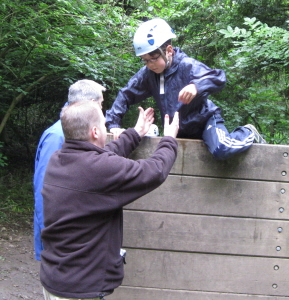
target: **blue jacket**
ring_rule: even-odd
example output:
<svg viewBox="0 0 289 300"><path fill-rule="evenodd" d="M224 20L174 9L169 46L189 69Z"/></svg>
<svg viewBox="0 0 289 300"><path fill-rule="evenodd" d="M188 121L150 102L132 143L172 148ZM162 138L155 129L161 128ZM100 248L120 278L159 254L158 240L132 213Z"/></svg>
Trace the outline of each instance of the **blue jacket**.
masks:
<svg viewBox="0 0 289 300"><path fill-rule="evenodd" d="M43 222L43 199L41 193L45 173L48 162L53 152L61 148L64 141L64 136L60 119L57 122L47 129L46 129L42 135L38 145L35 160L35 168L33 184L34 184L34 198L35 202L34 213L34 239L35 259L40 260L40 254L43 249L41 238L41 231L44 227Z"/></svg>
<svg viewBox="0 0 289 300"><path fill-rule="evenodd" d="M120 90L113 104L111 109L106 112L106 125L108 129L116 127L121 127L121 122L122 118L132 104L136 104L150 97L154 98L161 114L162 122L164 119L164 115L168 113L172 119L175 111L179 111L180 121L180 127L178 137L185 138L193 138L198 139L202 138L202 133L208 119L214 114L220 115L221 111L214 103L207 98L210 94L221 90L225 85L226 79L224 71L219 69L212 69L200 62L188 56L178 48L174 48L175 52L172 65L165 71L164 76L165 82L164 84L165 94L160 94L160 75L155 73L144 66L131 78L126 86ZM196 86L198 93L191 103L187 105L178 102L178 95L181 89L193 82Z"/></svg>

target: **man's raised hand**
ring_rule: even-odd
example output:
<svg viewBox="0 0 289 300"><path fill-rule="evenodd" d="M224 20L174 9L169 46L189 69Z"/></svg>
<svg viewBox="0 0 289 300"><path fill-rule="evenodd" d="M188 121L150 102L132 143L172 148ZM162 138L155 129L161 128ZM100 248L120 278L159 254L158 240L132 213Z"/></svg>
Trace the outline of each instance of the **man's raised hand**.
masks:
<svg viewBox="0 0 289 300"><path fill-rule="evenodd" d="M137 131L141 138L142 137L148 132L148 131L150 127L154 120L154 109L152 108L151 107L145 110L141 107L138 107L139 111L139 116L136 124L134 128Z"/></svg>
<svg viewBox="0 0 289 300"><path fill-rule="evenodd" d="M170 125L169 122L169 115L166 114L165 116L164 123L164 136L170 136L176 138L179 128L179 113L177 112L175 112L174 117Z"/></svg>

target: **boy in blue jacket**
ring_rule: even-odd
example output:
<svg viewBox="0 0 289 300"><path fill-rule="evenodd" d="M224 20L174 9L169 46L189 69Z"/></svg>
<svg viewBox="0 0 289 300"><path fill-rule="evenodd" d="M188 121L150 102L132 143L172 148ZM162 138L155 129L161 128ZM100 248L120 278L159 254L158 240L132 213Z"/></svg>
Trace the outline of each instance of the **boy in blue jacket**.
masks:
<svg viewBox="0 0 289 300"><path fill-rule="evenodd" d="M139 70L119 92L110 110L106 111L106 126L114 135L115 140L123 130L121 126L122 118L130 106L150 97L154 98L161 114L161 120L166 113L172 118L175 112L179 111L180 125L178 138L203 139L209 150L216 159L224 160L237 153L244 151L250 147L253 142L266 143L254 126L250 124L236 128L233 132L229 133L224 124L224 120L221 115L221 110L207 97L212 93L220 91L225 85L226 79L224 71L219 69L212 69L200 62L187 56L180 48L171 46L171 39L176 37L171 27L163 20L158 18L142 23L135 33L133 42L136 55L140 57L145 66Z"/></svg>

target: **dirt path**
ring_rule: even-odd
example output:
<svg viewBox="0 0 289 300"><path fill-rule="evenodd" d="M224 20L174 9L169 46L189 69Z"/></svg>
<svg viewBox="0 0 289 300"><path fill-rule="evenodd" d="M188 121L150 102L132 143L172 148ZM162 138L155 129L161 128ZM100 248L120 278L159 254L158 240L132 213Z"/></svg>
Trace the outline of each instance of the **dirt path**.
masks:
<svg viewBox="0 0 289 300"><path fill-rule="evenodd" d="M24 299L43 300L42 289L39 279L39 271L40 263L33 258L33 245L32 224L27 224L19 229L19 226L12 226L5 224L0 224L0 300L18 300Z"/></svg>

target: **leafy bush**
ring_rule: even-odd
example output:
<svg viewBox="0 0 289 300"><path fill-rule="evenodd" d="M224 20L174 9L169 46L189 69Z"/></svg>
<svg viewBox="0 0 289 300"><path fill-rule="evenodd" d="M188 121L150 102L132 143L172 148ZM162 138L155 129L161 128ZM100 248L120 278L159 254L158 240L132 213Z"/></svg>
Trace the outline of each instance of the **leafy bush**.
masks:
<svg viewBox="0 0 289 300"><path fill-rule="evenodd" d="M222 57L219 62L226 71L228 82L226 91L222 92L222 97L227 96L228 107L224 107L224 114L232 125L236 120L240 122L239 125L250 123L254 124L265 137L268 142L274 144L289 144L289 124L288 119L289 115L288 96L288 74L289 52L288 48L289 34L288 30L274 26L270 27L266 24L262 23L255 18L244 18L244 24L245 28L227 26L227 29L220 30L226 39L232 41L233 47L228 53L226 58Z"/></svg>
<svg viewBox="0 0 289 300"><path fill-rule="evenodd" d="M24 168L19 168L12 172L6 170L0 169L0 197L1 201L0 214L0 221L6 221L8 215L12 213L21 213L28 214L32 217L34 206L34 202L32 180L32 172Z"/></svg>
<svg viewBox="0 0 289 300"><path fill-rule="evenodd" d="M7 158L4 154L0 152L0 168L4 168L3 167L7 166ZM4 147L3 146L3 144L1 141L0 143L0 148Z"/></svg>

